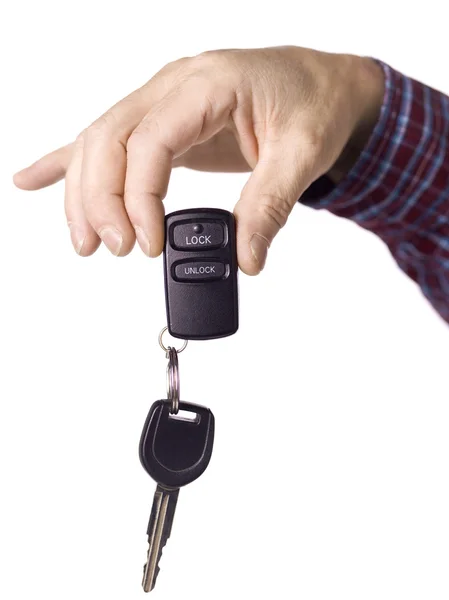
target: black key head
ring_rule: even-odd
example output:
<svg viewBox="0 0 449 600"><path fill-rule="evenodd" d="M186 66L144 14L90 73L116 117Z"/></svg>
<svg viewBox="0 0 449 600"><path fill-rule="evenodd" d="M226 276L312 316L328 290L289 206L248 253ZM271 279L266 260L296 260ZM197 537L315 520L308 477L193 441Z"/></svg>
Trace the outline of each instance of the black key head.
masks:
<svg viewBox="0 0 449 600"><path fill-rule="evenodd" d="M159 400L153 404L150 410L141 436L139 453L141 462L145 470L158 484L170 488L179 488L192 482L204 473L210 461L212 453L214 438L214 415L208 408L190 403L180 402L178 415L171 415L169 409L171 404L166 400Z"/></svg>

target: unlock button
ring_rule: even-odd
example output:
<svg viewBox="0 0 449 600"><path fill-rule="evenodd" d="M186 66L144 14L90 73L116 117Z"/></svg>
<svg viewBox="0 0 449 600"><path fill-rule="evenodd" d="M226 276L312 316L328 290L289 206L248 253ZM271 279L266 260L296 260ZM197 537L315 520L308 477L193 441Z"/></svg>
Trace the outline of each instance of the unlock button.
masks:
<svg viewBox="0 0 449 600"><path fill-rule="evenodd" d="M226 268L225 264L219 261L195 261L189 262L177 263L174 268L175 280L182 282L192 282L209 281L223 279L226 273Z"/></svg>

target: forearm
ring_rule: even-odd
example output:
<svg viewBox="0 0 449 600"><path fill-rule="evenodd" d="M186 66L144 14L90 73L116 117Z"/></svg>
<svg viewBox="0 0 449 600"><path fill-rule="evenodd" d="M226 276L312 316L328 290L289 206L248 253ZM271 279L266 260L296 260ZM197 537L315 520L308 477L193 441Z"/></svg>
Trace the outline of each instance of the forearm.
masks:
<svg viewBox="0 0 449 600"><path fill-rule="evenodd" d="M385 76L385 91L382 107L376 125L362 151L358 152L357 146L361 142L352 141L328 177L317 182L303 196L302 201L316 208L326 208L338 216L348 218L376 234L385 241L400 267L420 285L421 289L441 315L449 322L449 150L447 143L449 128L449 97L401 74L382 64Z"/></svg>

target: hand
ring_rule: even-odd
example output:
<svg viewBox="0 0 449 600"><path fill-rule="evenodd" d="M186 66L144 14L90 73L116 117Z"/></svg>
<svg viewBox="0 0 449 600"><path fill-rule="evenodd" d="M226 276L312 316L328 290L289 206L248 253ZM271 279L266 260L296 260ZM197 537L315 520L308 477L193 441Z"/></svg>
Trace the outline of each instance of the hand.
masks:
<svg viewBox="0 0 449 600"><path fill-rule="evenodd" d="M252 171L235 208L239 265L246 274L256 274L263 268L270 243L286 221L297 200L312 182L332 168L351 141L365 139L376 121L383 94L383 76L374 61L353 56L322 53L294 47L281 47L272 49L214 51L179 60L166 66L147 83L114 106L80 134L75 142L44 157L15 176L15 184L22 189L34 190L50 185L65 177L65 208L73 245L80 255L86 256L94 253L102 240L113 254L123 256L130 252L137 238L141 248L149 256L159 256L164 244L163 205L172 168L178 166L208 171Z"/></svg>

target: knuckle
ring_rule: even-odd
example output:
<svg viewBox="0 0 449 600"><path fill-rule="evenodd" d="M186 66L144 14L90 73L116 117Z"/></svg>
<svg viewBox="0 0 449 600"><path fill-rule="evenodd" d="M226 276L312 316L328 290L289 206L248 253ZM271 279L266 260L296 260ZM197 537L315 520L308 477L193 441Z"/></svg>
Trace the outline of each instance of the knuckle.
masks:
<svg viewBox="0 0 449 600"><path fill-rule="evenodd" d="M194 58L195 63L200 64L209 64L216 63L220 56L220 51L214 50L207 50L209 51L204 51L196 55Z"/></svg>
<svg viewBox="0 0 449 600"><path fill-rule="evenodd" d="M198 81L192 82L194 89L201 91L201 97L206 108L210 109L217 96L219 92L217 81L209 77L201 75ZM205 112L204 110L201 112Z"/></svg>
<svg viewBox="0 0 449 600"><path fill-rule="evenodd" d="M104 196L99 188L96 186L84 184L82 188L83 198L83 206L86 211L89 215L89 217L95 219L102 215L101 214L103 203L103 198Z"/></svg>
<svg viewBox="0 0 449 600"><path fill-rule="evenodd" d="M87 129L86 131L86 129L81 132L80 132L76 138L74 143L74 147L76 151L82 151L84 147L86 136Z"/></svg>
<svg viewBox="0 0 449 600"><path fill-rule="evenodd" d="M268 221L275 225L279 229L283 227L286 223L291 210L290 204L287 200L280 196L272 194L262 194L260 200L259 209L263 217Z"/></svg>
<svg viewBox="0 0 449 600"><path fill-rule="evenodd" d="M103 191L96 186L83 186L83 208L88 219L91 224L97 231L104 225L111 223L119 222L120 219L115 211L115 206L120 206L123 202L123 198L121 194Z"/></svg>
<svg viewBox="0 0 449 600"><path fill-rule="evenodd" d="M312 166L322 157L325 149L325 133L321 127L317 127L303 132L302 137L301 150L306 162Z"/></svg>
<svg viewBox="0 0 449 600"><path fill-rule="evenodd" d="M230 55L228 52L221 50L209 50L196 55L193 59L192 65L196 68L199 69L218 71L223 70L228 70L231 64Z"/></svg>
<svg viewBox="0 0 449 600"><path fill-rule="evenodd" d="M176 72L190 65L192 61L192 57L184 57L171 61L168 63L161 69L160 74L164 74Z"/></svg>
<svg viewBox="0 0 449 600"><path fill-rule="evenodd" d="M104 138L109 136L111 132L115 130L118 124L116 117L112 111L107 111L92 123L85 131L85 137L89 142Z"/></svg>
<svg viewBox="0 0 449 600"><path fill-rule="evenodd" d="M127 151L131 153L135 152L139 152L142 147L148 143L148 126L142 123L132 132L127 141L126 146Z"/></svg>
<svg viewBox="0 0 449 600"><path fill-rule="evenodd" d="M156 110L150 116L140 123L127 140L126 149L128 153L133 153L138 154L144 149L148 152L157 148L162 148L173 154L175 153L176 139L183 136L182 127L169 127L164 117L164 112L162 108L160 110Z"/></svg>
<svg viewBox="0 0 449 600"><path fill-rule="evenodd" d="M183 80L192 69L191 67L194 59L191 57L182 57L184 58L177 59L168 63L154 76L145 84L144 88L147 89L156 81L163 82L162 84L165 88L167 92L178 82Z"/></svg>

